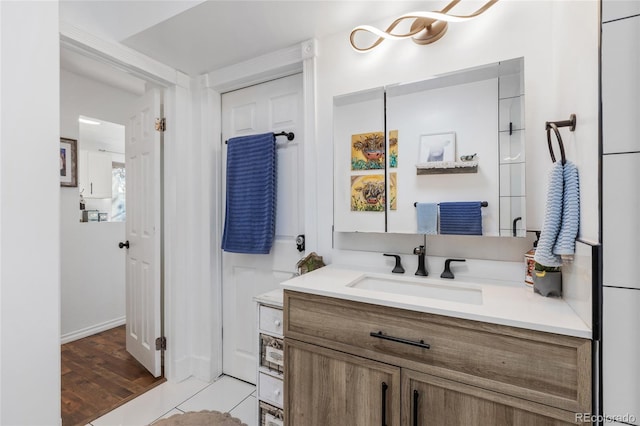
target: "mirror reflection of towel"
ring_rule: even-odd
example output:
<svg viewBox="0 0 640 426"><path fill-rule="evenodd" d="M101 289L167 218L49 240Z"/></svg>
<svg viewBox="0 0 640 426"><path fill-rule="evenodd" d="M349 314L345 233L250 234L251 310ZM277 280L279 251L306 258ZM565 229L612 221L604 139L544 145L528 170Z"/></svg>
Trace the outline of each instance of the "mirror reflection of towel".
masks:
<svg viewBox="0 0 640 426"><path fill-rule="evenodd" d="M222 250L229 252L255 254L269 254L273 242L275 231L276 189L276 150L275 137L273 133L255 135L232 138L228 140L227 159L225 220L222 244Z"/></svg>
<svg viewBox="0 0 640 426"><path fill-rule="evenodd" d="M417 218L418 234L433 235L437 235L438 215L438 207L436 203L417 203L416 207L417 211Z"/></svg>
<svg viewBox="0 0 640 426"><path fill-rule="evenodd" d="M466 235L482 235L482 222L481 201L474 201L470 202L440 202L440 234Z"/></svg>

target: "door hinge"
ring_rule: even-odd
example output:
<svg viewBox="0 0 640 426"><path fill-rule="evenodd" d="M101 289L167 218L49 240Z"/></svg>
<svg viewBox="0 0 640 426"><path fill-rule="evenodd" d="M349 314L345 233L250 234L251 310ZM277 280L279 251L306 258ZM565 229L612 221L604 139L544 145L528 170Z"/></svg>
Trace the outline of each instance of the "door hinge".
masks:
<svg viewBox="0 0 640 426"><path fill-rule="evenodd" d="M166 350L167 348L167 344L166 337L160 337L155 340L156 350Z"/></svg>
<svg viewBox="0 0 640 426"><path fill-rule="evenodd" d="M164 118L156 118L155 123L155 130L160 132L164 132L166 129L166 119Z"/></svg>

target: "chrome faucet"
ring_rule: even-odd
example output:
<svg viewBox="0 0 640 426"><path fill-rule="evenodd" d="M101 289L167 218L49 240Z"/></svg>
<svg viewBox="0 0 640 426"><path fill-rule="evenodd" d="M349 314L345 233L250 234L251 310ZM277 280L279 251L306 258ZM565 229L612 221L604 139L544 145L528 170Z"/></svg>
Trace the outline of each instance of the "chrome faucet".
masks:
<svg viewBox="0 0 640 426"><path fill-rule="evenodd" d="M420 276L428 276L428 271L426 270L425 263L426 250L424 245L421 245L415 248L414 247L413 253L418 256L418 268L415 273L415 275Z"/></svg>

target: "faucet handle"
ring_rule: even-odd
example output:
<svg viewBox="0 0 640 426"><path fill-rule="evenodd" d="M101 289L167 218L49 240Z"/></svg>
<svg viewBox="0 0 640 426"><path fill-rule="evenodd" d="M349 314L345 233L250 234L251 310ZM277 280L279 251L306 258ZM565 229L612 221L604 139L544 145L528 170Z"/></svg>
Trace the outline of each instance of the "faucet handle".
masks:
<svg viewBox="0 0 640 426"><path fill-rule="evenodd" d="M424 244L414 248L413 253L416 255L424 255L426 252Z"/></svg>
<svg viewBox="0 0 640 426"><path fill-rule="evenodd" d="M400 255L383 253L385 254L382 255L390 257L395 257L395 262L396 260L395 266L392 271L394 273L404 273L405 271L401 263L401 259Z"/></svg>
<svg viewBox="0 0 640 426"><path fill-rule="evenodd" d="M452 272L450 268L450 263L453 262L466 262L466 259L446 259L445 263L445 267L440 277L443 278L452 279L454 278L454 274Z"/></svg>

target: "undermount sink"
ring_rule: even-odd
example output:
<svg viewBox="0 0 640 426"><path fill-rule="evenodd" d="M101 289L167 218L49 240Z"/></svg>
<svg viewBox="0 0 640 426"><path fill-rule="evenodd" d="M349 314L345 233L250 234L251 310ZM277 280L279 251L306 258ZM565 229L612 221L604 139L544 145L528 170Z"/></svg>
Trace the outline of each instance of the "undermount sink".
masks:
<svg viewBox="0 0 640 426"><path fill-rule="evenodd" d="M369 290L394 294L401 295L427 298L479 305L482 305L482 290L480 289L462 286L454 283L448 284L442 284L431 282L419 282L420 278L414 279L407 278L401 279L390 277L381 277L370 275L364 275L346 286L364 290Z"/></svg>

